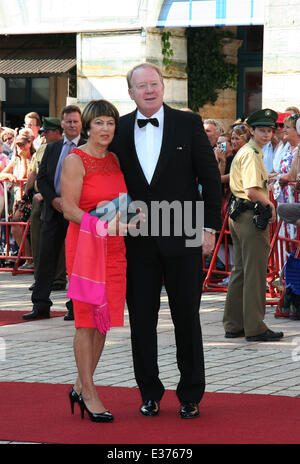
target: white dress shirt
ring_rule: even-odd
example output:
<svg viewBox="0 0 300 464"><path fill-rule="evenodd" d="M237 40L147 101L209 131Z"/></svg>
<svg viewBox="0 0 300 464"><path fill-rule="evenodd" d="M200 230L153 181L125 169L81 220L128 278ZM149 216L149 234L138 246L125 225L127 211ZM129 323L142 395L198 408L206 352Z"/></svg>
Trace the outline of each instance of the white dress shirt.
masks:
<svg viewBox="0 0 300 464"><path fill-rule="evenodd" d="M150 122L142 128L138 128L137 119L147 119L138 109L135 123L134 132L135 147L139 161L145 176L149 184L150 184L155 170L160 153L162 143L164 116L164 110L162 105L159 111L151 116L151 118L157 118L159 122L159 127L153 126Z"/></svg>

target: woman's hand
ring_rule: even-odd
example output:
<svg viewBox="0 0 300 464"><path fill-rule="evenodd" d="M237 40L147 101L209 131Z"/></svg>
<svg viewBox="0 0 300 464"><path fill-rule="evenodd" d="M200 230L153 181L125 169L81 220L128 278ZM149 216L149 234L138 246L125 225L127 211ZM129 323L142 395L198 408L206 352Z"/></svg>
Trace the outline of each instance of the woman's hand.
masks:
<svg viewBox="0 0 300 464"><path fill-rule="evenodd" d="M115 236L126 236L130 230L139 228L141 222L145 222L145 214L143 213L139 210L134 218L130 220L131 221L127 224L120 221L120 211L118 211L118 212L112 220L108 222L108 226L107 231L108 235Z"/></svg>
<svg viewBox="0 0 300 464"><path fill-rule="evenodd" d="M269 221L269 223L274 223L276 220L276 211L275 207L273 203L270 203L270 205L272 212L272 216Z"/></svg>
<svg viewBox="0 0 300 464"><path fill-rule="evenodd" d="M0 178L3 180L9 180L11 182L16 182L17 178L17 177L10 173L3 173L2 171Z"/></svg>

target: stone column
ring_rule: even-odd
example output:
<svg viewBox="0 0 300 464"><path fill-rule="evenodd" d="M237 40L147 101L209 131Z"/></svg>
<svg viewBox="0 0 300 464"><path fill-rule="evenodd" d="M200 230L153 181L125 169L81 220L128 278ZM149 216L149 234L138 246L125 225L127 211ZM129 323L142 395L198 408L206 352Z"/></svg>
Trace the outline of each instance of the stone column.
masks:
<svg viewBox="0 0 300 464"><path fill-rule="evenodd" d="M142 62L150 62L162 67L162 57L161 28L142 28L133 30L108 32L84 33L78 33L77 38L77 94L78 104L82 107L92 99L106 99L116 105L121 115L133 110L136 106L129 97L126 80L126 73L134 66ZM164 71L165 91L165 102L178 108L187 106L187 76L185 70L187 57L186 46L186 38L183 28L172 28L170 42L174 52L173 63L169 71Z"/></svg>
<svg viewBox="0 0 300 464"><path fill-rule="evenodd" d="M269 107L277 111L283 112L288 106L293 106L300 107L300 94L299 90L300 76L300 7L299 0L265 0L264 50L263 55L263 87L262 104L263 108Z"/></svg>

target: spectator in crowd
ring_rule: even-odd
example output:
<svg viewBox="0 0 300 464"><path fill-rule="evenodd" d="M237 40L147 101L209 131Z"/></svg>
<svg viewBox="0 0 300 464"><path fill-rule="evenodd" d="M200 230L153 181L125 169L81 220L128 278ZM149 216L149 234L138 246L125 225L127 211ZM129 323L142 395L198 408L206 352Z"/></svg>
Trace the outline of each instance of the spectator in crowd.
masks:
<svg viewBox="0 0 300 464"><path fill-rule="evenodd" d="M283 157L284 157L290 146L289 142L284 142L284 121L286 117L291 115L288 113L279 113L278 118L276 122L275 136L277 140L277 144L274 151L273 164L273 169L270 174L270 178L273 178L277 176L278 172L280 172L280 164Z"/></svg>
<svg viewBox="0 0 300 464"><path fill-rule="evenodd" d="M31 112L27 114L26 113L24 120L25 124L25 128L27 128L31 129L34 135L33 145L35 149L35 151L38 149L41 144L41 136L40 138L39 132L41 125L41 120L39 114L35 112Z"/></svg>
<svg viewBox="0 0 300 464"><path fill-rule="evenodd" d="M300 142L300 130L299 133L296 129L296 124L300 117L300 114L294 114L287 117L284 121L283 140L289 143L289 148L284 156L281 161L280 168L280 173L279 184L285 184L283 176L287 175L290 171L293 159L298 149L298 146ZM291 189L287 186L283 186L281 193L276 195L277 184L275 182L273 189L275 196L280 202L288 202ZM283 177L282 182L280 179Z"/></svg>
<svg viewBox="0 0 300 464"><path fill-rule="evenodd" d="M222 125L215 119L206 119L203 124L204 125L204 129L206 133L210 143L213 148L217 147L216 146L217 141L219 137L224 131Z"/></svg>
<svg viewBox="0 0 300 464"><path fill-rule="evenodd" d="M30 150L32 156L36 151L36 150L33 144L34 142L34 134L32 130L28 128L24 128L19 130L19 135L23 136L23 135L31 140L31 143Z"/></svg>
<svg viewBox="0 0 300 464"><path fill-rule="evenodd" d="M226 215L227 208L231 193L229 185L229 181L230 177L229 173L231 164L234 157L233 150L231 143L231 131L221 135L218 139L216 148L214 150L216 158L218 163L219 169L221 175L222 191L222 210L221 212L223 221ZM230 271L232 267L233 263L233 254L231 241L229 236L228 238L227 243L228 252L227 257L227 270ZM218 257L225 266L226 264L226 259L225 240L223 240L218 253ZM229 276L222 280L219 284L223 286L228 284L229 280Z"/></svg>
<svg viewBox="0 0 300 464"><path fill-rule="evenodd" d="M0 171L2 171L7 165L9 161L9 159L6 154L5 154L3 150L4 146L4 142L0 139Z"/></svg>
<svg viewBox="0 0 300 464"><path fill-rule="evenodd" d="M214 151L218 164L221 177L221 181L224 185L229 183L229 177L230 165L233 158L233 150L231 142L231 133L225 133L220 135L217 141Z"/></svg>
<svg viewBox="0 0 300 464"><path fill-rule="evenodd" d="M60 179L63 160L74 147L81 145L86 141L80 137L82 125L81 122L81 110L76 105L69 105L63 108L61 115L61 125L64 132L64 138L60 140L47 144L38 173L37 179L38 189L43 196L42 225L40 239L40 252L35 283L32 294L33 307L31 312L23 315L24 320L50 317L50 307L53 305L50 299L50 295L60 253L65 241L66 234L68 226L68 222L64 219L62 209L62 202L60 190Z"/></svg>
<svg viewBox="0 0 300 464"><path fill-rule="evenodd" d="M297 107L293 106L290 106L286 108L285 112L289 113L291 115L295 114L299 114L300 112L300 111Z"/></svg>
<svg viewBox="0 0 300 464"><path fill-rule="evenodd" d="M298 191L300 173L300 140L297 148L293 156L290 169L287 173L280 176L279 181L280 185L285 187L287 183L292 182L296 182ZM296 122L296 130L299 136L300 136L300 114L299 117Z"/></svg>
<svg viewBox="0 0 300 464"><path fill-rule="evenodd" d="M250 132L249 128L246 123L242 123L244 124L238 124L233 126L231 134L231 139L232 151L234 155L238 152L239 149L247 143L250 139Z"/></svg>
<svg viewBox="0 0 300 464"><path fill-rule="evenodd" d="M1 139L0 142L0 172L2 172L6 167L9 161L9 159L6 154L3 153L3 149L4 143ZM0 183L0 218L1 218L3 213L4 207L4 189L2 183Z"/></svg>
<svg viewBox="0 0 300 464"><path fill-rule="evenodd" d="M36 277L37 266L39 257L40 239L40 234L42 222L41 217L43 202L43 196L38 190L38 188L36 180L38 172L47 144L53 142L57 141L62 139L62 129L59 118L47 117L43 117L43 126L40 131L46 143L41 144L37 151L32 158L30 174L25 189L25 195L28 195L33 190L32 208L30 217L31 223L30 231L31 245L35 274ZM66 285L65 247L63 246L59 259L53 284L52 291L65 289ZM34 283L29 288L29 290L33 290Z"/></svg>
<svg viewBox="0 0 300 464"><path fill-rule="evenodd" d="M16 180L27 179L30 171L31 154L30 150L31 144L31 140L24 135L18 135L16 138L16 154L6 167L0 174L0 179L6 179L14 183ZM12 221L17 222L22 220L23 212L21 206L21 193L23 190L24 184L21 189L20 183L13 186L13 210ZM23 227L20 225L13 225L11 228L11 232L18 246L20 246L23 234ZM30 258L31 254L30 241L26 238L25 245L25 256ZM22 267L29 270L34 265L29 261L27 259Z"/></svg>
<svg viewBox="0 0 300 464"><path fill-rule="evenodd" d="M8 128L3 128L3 129L1 133L1 139L4 143L3 152L5 154L11 159L14 152L15 130Z"/></svg>

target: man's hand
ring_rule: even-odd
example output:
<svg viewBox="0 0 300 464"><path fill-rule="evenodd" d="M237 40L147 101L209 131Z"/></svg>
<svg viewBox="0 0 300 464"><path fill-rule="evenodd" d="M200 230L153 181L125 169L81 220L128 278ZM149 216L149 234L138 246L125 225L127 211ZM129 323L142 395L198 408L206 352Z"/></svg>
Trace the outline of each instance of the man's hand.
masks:
<svg viewBox="0 0 300 464"><path fill-rule="evenodd" d="M213 253L215 245L215 235L205 230L203 230L203 237L202 254L205 256L210 255Z"/></svg>
<svg viewBox="0 0 300 464"><path fill-rule="evenodd" d="M33 196L33 200L40 203L42 200L43 202L43 197L41 193L38 193Z"/></svg>
<svg viewBox="0 0 300 464"><path fill-rule="evenodd" d="M62 201L61 197L55 197L52 201L51 203L52 207L58 211L58 212L63 213L62 205Z"/></svg>

